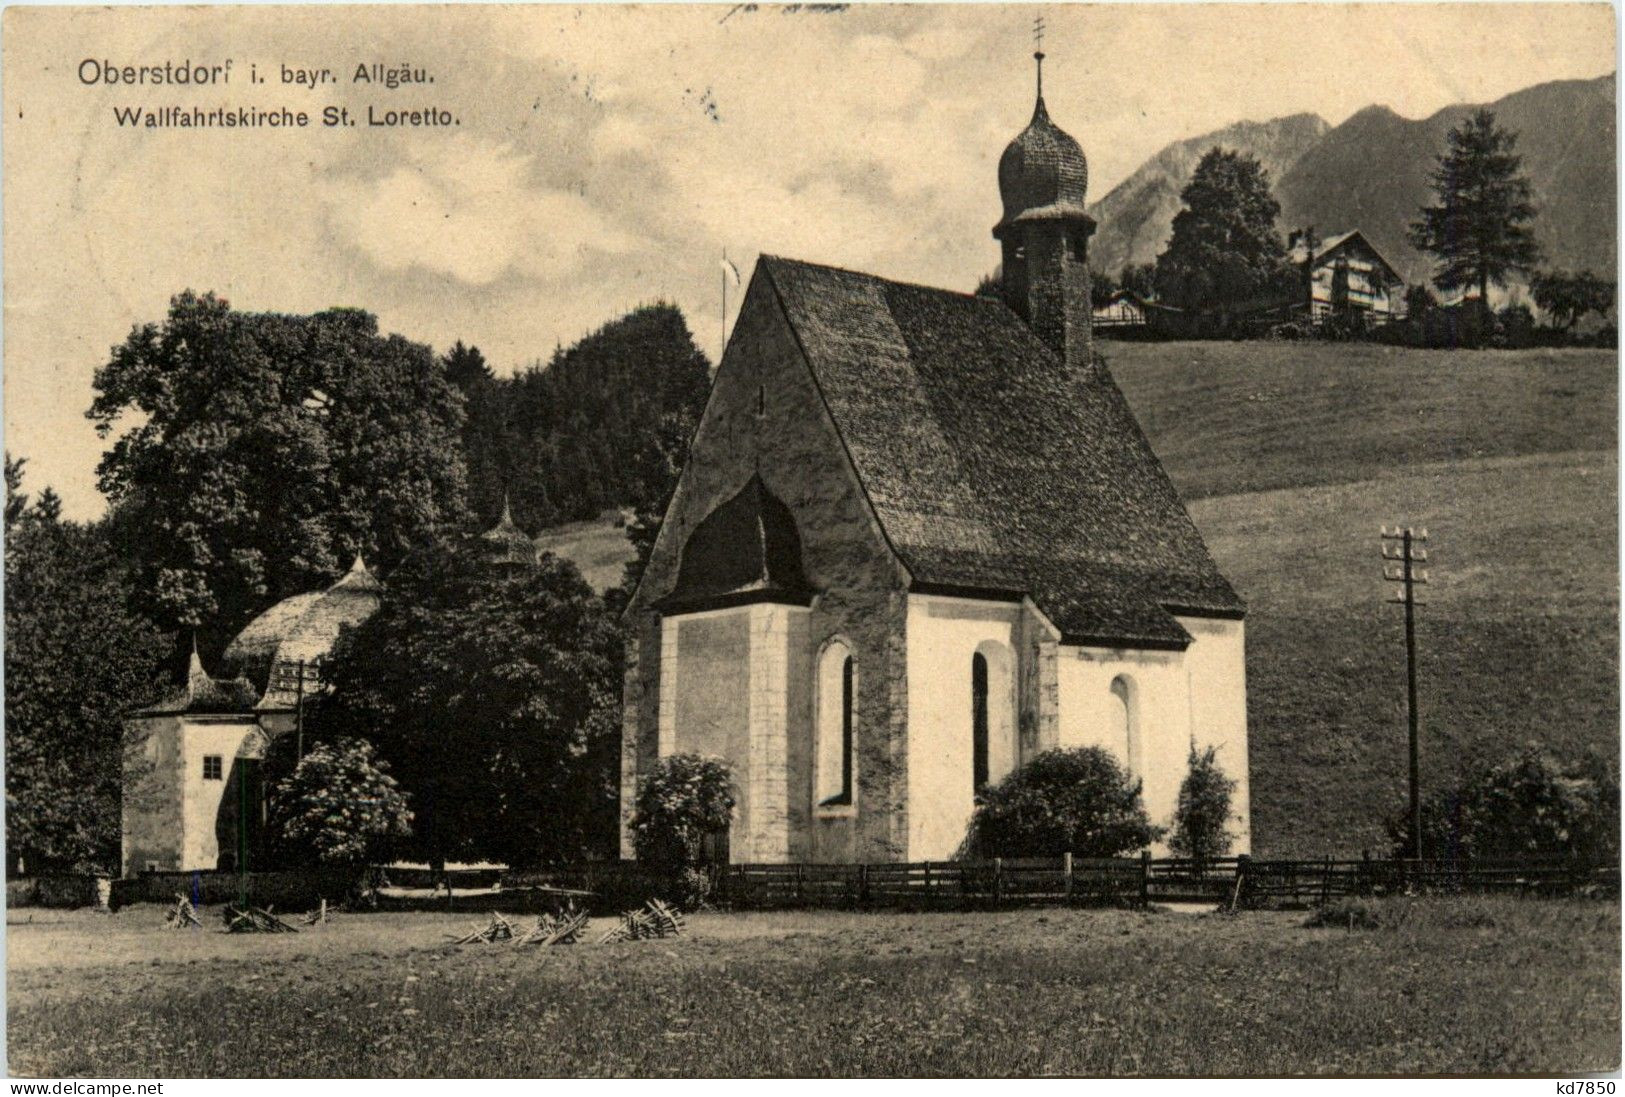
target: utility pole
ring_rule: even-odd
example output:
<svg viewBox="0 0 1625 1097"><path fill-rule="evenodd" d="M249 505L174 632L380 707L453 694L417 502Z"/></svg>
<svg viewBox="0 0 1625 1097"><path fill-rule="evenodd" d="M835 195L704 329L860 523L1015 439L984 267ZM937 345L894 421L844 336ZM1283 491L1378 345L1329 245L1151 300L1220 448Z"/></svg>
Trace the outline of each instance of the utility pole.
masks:
<svg viewBox="0 0 1625 1097"><path fill-rule="evenodd" d="M1411 856L1420 859L1422 855L1419 759L1419 714L1417 680L1417 656L1415 632L1415 607L1427 604L1417 601L1415 587L1428 584L1428 572L1415 566L1427 562L1427 550L1418 546L1428 540L1427 529L1382 526L1381 533L1385 580L1402 584L1401 591L1385 602L1404 605L1409 729L1409 842Z"/></svg>
<svg viewBox="0 0 1625 1097"><path fill-rule="evenodd" d="M302 658L297 664L296 701L296 761L302 761L304 754L304 730L303 711L306 663Z"/></svg>

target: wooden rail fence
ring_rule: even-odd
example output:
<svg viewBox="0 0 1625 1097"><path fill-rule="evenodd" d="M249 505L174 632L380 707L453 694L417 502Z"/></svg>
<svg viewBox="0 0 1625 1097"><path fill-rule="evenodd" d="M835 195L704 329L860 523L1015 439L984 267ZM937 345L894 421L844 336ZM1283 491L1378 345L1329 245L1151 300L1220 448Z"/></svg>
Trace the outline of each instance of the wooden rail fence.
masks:
<svg viewBox="0 0 1625 1097"><path fill-rule="evenodd" d="M1202 860L1135 858L1088 859L1063 857L865 864L740 864L717 867L716 900L738 908L845 907L965 908L1031 905L1138 905L1157 902L1208 903L1232 908L1309 907L1346 897L1430 893L1508 893L1550 895L1619 895L1620 865L1588 866L1566 862L1510 861L1454 862L1370 859L1268 860L1240 856Z"/></svg>

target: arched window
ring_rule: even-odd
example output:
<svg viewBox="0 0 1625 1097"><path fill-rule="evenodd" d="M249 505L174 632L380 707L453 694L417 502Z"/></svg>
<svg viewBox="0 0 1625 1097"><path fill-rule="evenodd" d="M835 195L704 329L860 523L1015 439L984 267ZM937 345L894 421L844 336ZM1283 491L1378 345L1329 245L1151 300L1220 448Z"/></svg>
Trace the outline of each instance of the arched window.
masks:
<svg viewBox="0 0 1625 1097"><path fill-rule="evenodd" d="M972 661L973 751L973 792L980 792L989 781L989 723L988 700L988 666L986 658L980 651L973 655Z"/></svg>
<svg viewBox="0 0 1625 1097"><path fill-rule="evenodd" d="M816 772L816 802L821 806L846 806L854 803L854 770L856 670L849 648L842 641L834 641L827 646L819 661Z"/></svg>
<svg viewBox="0 0 1625 1097"><path fill-rule="evenodd" d="M1141 759L1132 683L1126 676L1119 675L1111 681L1110 690L1113 700L1110 706L1109 741L1118 752L1125 766L1133 777L1140 774Z"/></svg>

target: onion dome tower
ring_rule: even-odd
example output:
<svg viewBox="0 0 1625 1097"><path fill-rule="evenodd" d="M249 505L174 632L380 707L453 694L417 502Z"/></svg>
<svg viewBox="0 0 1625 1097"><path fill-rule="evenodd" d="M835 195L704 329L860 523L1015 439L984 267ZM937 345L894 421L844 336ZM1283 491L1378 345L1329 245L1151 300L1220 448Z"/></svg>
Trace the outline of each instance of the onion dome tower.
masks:
<svg viewBox="0 0 1625 1097"><path fill-rule="evenodd" d="M1086 371L1091 365L1091 314L1088 243L1096 224L1086 211L1087 163L1079 143L1050 120L1042 92L1043 52L1034 53L1037 64L1037 98L1031 122L1005 149L999 161L998 180L1004 214L992 233L1002 244L1003 297L1036 334L1072 366Z"/></svg>
<svg viewBox="0 0 1625 1097"><path fill-rule="evenodd" d="M479 536L488 560L495 567L504 572L533 568L538 562L538 551L532 539L521 530L512 519L509 499L505 494L502 513L496 525Z"/></svg>

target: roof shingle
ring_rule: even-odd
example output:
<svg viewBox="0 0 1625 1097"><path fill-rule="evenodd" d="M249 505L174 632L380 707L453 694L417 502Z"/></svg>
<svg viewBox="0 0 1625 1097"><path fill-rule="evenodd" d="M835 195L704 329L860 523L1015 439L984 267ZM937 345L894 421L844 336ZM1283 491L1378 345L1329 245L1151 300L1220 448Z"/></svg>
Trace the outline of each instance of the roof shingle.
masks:
<svg viewBox="0 0 1625 1097"><path fill-rule="evenodd" d="M1170 611L1239 618L1245 606L1219 571L1113 380L1099 361L1088 378L1072 370L999 300L894 282L845 270L764 256L761 263L776 290L883 528L917 585L1030 596L1069 640L1183 647L1190 639Z"/></svg>

